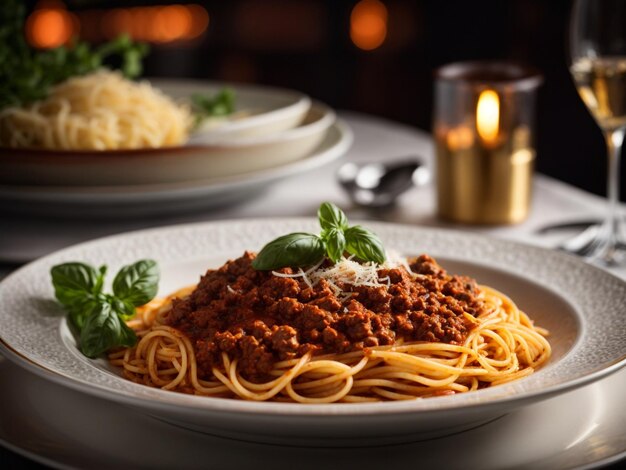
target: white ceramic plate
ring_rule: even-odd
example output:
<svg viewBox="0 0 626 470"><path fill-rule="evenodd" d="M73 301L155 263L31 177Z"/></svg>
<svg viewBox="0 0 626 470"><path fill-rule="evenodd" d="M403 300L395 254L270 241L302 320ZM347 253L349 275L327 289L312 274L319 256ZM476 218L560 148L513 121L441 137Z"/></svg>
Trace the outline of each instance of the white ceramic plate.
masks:
<svg viewBox="0 0 626 470"><path fill-rule="evenodd" d="M626 359L626 283L573 257L552 251L466 233L375 223L366 224L380 235L386 246L408 255L426 252L440 259L450 271L467 274L510 295L538 324L550 329L553 354L550 363L534 374L521 380L471 393L404 402L314 405L251 402L184 395L138 385L123 379L109 369L105 361L90 361L79 353L64 321L61 310L55 303L48 273L51 266L64 261L81 260L97 265L107 263L112 273L123 264L145 257L155 258L162 267L161 295L197 281L201 273L249 250L257 250L265 243L279 235L291 232L318 230L317 223L310 219L267 219L220 222L155 229L106 238L63 250L28 265L7 278L0 285L1 346L17 363L63 385L131 406L164 420L204 432L254 441L311 445L350 445L381 444L428 438L467 429L524 406L596 380L623 366Z"/></svg>
<svg viewBox="0 0 626 470"><path fill-rule="evenodd" d="M228 177L281 166L299 160L314 151L323 140L336 118L334 111L318 103L309 109L301 124L296 127L277 133L240 137L217 143L201 144L197 141L185 146L154 149L79 152L18 150L0 153L0 183L15 185L18 190L20 185L97 186L115 186L185 182Z"/></svg>
<svg viewBox="0 0 626 470"><path fill-rule="evenodd" d="M85 215L130 216L156 214L192 209L216 207L246 197L280 179L308 171L331 162L344 154L352 144L353 136L349 127L339 119L332 125L319 145L313 152L299 160L272 168L250 172L236 176L163 184L149 184L118 186L74 186L68 187L32 185L24 186L0 185L0 207L4 210L39 214L76 216Z"/></svg>
<svg viewBox="0 0 626 470"><path fill-rule="evenodd" d="M194 93L203 93L213 96L225 87L231 88L235 93L235 109L234 118L227 118L214 120L203 125L191 139L191 143L229 143L235 139L269 135L281 132L297 126L303 121L311 105L311 99L302 93L293 90L262 86L244 85L236 85L219 82L209 82L189 80L151 79L151 83L172 97L182 100L186 99Z"/></svg>
<svg viewBox="0 0 626 470"><path fill-rule="evenodd" d="M36 376L0 359L0 443L12 450L44 464L58 468L109 469L113 468L180 469L241 469L258 467L260 462L271 462L272 469L281 470L299 470L316 470L333 467L329 462L346 469L373 470L394 467L416 468L416 457L420 468L455 470L479 469L486 470L516 469L546 470L595 468L626 457L626 440L624 436L626 409L623 405L623 391L626 386L626 369L596 383L542 402L530 405L478 428L438 439L395 446L390 448L375 446L356 448L306 448L290 446L266 446L221 438L191 431L156 420L128 407L72 390ZM155 453L141 449L159 449Z"/></svg>

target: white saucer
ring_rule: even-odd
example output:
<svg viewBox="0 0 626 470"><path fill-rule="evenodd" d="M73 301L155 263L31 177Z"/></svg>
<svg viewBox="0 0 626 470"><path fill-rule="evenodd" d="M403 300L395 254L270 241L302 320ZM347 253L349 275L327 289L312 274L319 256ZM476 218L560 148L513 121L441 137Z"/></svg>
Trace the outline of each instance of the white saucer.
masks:
<svg viewBox="0 0 626 470"><path fill-rule="evenodd" d="M0 443L12 450L39 462L56 467L98 468L213 468L226 469L258 467L260 461L276 470L297 468L301 470L337 467L365 470L399 466L447 469L535 469L588 468L610 463L626 456L626 408L623 404L623 391L626 386L626 369L589 386L524 408L473 430L433 440L387 447L341 448L304 448L253 444L211 436L176 427L149 417L130 408L75 391L43 379L0 359Z"/></svg>

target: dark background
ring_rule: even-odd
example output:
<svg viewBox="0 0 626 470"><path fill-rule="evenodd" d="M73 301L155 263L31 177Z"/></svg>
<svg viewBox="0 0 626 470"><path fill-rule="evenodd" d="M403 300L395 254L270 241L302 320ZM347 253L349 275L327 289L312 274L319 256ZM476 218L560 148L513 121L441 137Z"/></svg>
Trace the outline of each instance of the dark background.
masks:
<svg viewBox="0 0 626 470"><path fill-rule="evenodd" d="M195 1L206 8L210 19L206 32L198 39L153 45L144 70L147 76L184 77L265 84L298 89L337 108L371 113L429 130L431 126L433 71L441 65L461 60L496 59L513 60L533 65L543 73L545 80L539 94L537 125L537 167L539 171L601 195L605 194L606 152L602 134L579 98L568 72L566 37L571 0L383 0L388 12L387 37L380 47L371 51L360 50L350 41L350 13L358 0L224 0L218 1ZM82 19L95 11L99 17L117 7L166 4L173 2L66 0L67 9ZM89 25L80 35L94 41L98 40L97 32ZM29 0L29 9L43 4Z"/></svg>
<svg viewBox="0 0 626 470"><path fill-rule="evenodd" d="M147 76L181 77L264 84L298 89L335 107L379 115L427 130L431 128L433 71L441 65L461 60L502 59L523 62L540 69L546 79L539 95L537 122L537 167L539 171L604 196L606 172L605 145L600 131L577 95L567 69L566 37L570 0L383 0L388 12L387 38L380 47L371 51L360 50L352 42L349 34L350 14L358 0L198 0L208 11L210 20L206 32L198 39L153 45L144 70ZM166 2L69 0L64 5L80 18L100 17L113 8L162 4ZM0 468L19 468L39 466L0 448ZM82 31L82 37L98 42L98 31L88 28ZM43 4L27 0L29 12Z"/></svg>

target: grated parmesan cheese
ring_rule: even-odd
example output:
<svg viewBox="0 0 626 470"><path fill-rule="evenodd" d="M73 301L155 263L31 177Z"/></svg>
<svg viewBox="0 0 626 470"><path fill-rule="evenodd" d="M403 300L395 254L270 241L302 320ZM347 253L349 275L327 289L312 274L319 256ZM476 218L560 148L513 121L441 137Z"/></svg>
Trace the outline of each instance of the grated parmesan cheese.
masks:
<svg viewBox="0 0 626 470"><path fill-rule="evenodd" d="M229 292L233 294L237 294L239 293L235 290L229 285L226 286L226 287Z"/></svg>
<svg viewBox="0 0 626 470"><path fill-rule="evenodd" d="M339 283L355 286L362 286L375 287L384 285L388 287L391 283L389 276L379 278L378 272L382 269L390 269L402 266L413 276L406 259L398 256L395 252L387 255L387 260L381 265L372 262L360 263L354 260L354 256L343 258L332 266L321 269L324 259L314 266L305 271L300 268L297 273L287 274L271 271L274 276L285 278L301 278L311 289L322 280L326 281L333 292L342 303L348 300L355 293L341 290Z"/></svg>

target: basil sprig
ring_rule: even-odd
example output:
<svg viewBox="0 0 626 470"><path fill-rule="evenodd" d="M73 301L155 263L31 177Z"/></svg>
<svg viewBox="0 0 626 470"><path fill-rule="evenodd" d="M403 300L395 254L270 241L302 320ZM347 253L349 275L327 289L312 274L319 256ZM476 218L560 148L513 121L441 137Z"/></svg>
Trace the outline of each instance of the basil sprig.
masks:
<svg viewBox="0 0 626 470"><path fill-rule="evenodd" d="M223 88L218 93L213 96L207 94L195 93L191 95L192 109L196 118L196 124L200 123L204 120L211 117L218 117L230 115L235 111L235 93L233 89L229 88Z"/></svg>
<svg viewBox="0 0 626 470"><path fill-rule="evenodd" d="M385 251L381 241L373 232L359 225L349 226L347 218L341 209L329 202L323 202L318 211L318 217L321 228L320 235L299 232L282 236L265 245L252 263L253 268L259 270L271 270L286 267L300 267L312 265L320 261L326 256L334 263L338 262L343 256L346 251L362 261L369 261L381 264L386 260Z"/></svg>
<svg viewBox="0 0 626 470"><path fill-rule="evenodd" d="M56 265L50 271L57 300L65 307L71 324L79 335L81 352L87 356L93 358L114 347L135 345L137 338L135 334L124 322L135 315L135 308L148 302L154 298L158 290L159 274L157 263L152 260L140 260L133 264L122 267L115 277L112 286L113 294L102 292L107 269L105 265L97 269L85 263L73 262Z"/></svg>

